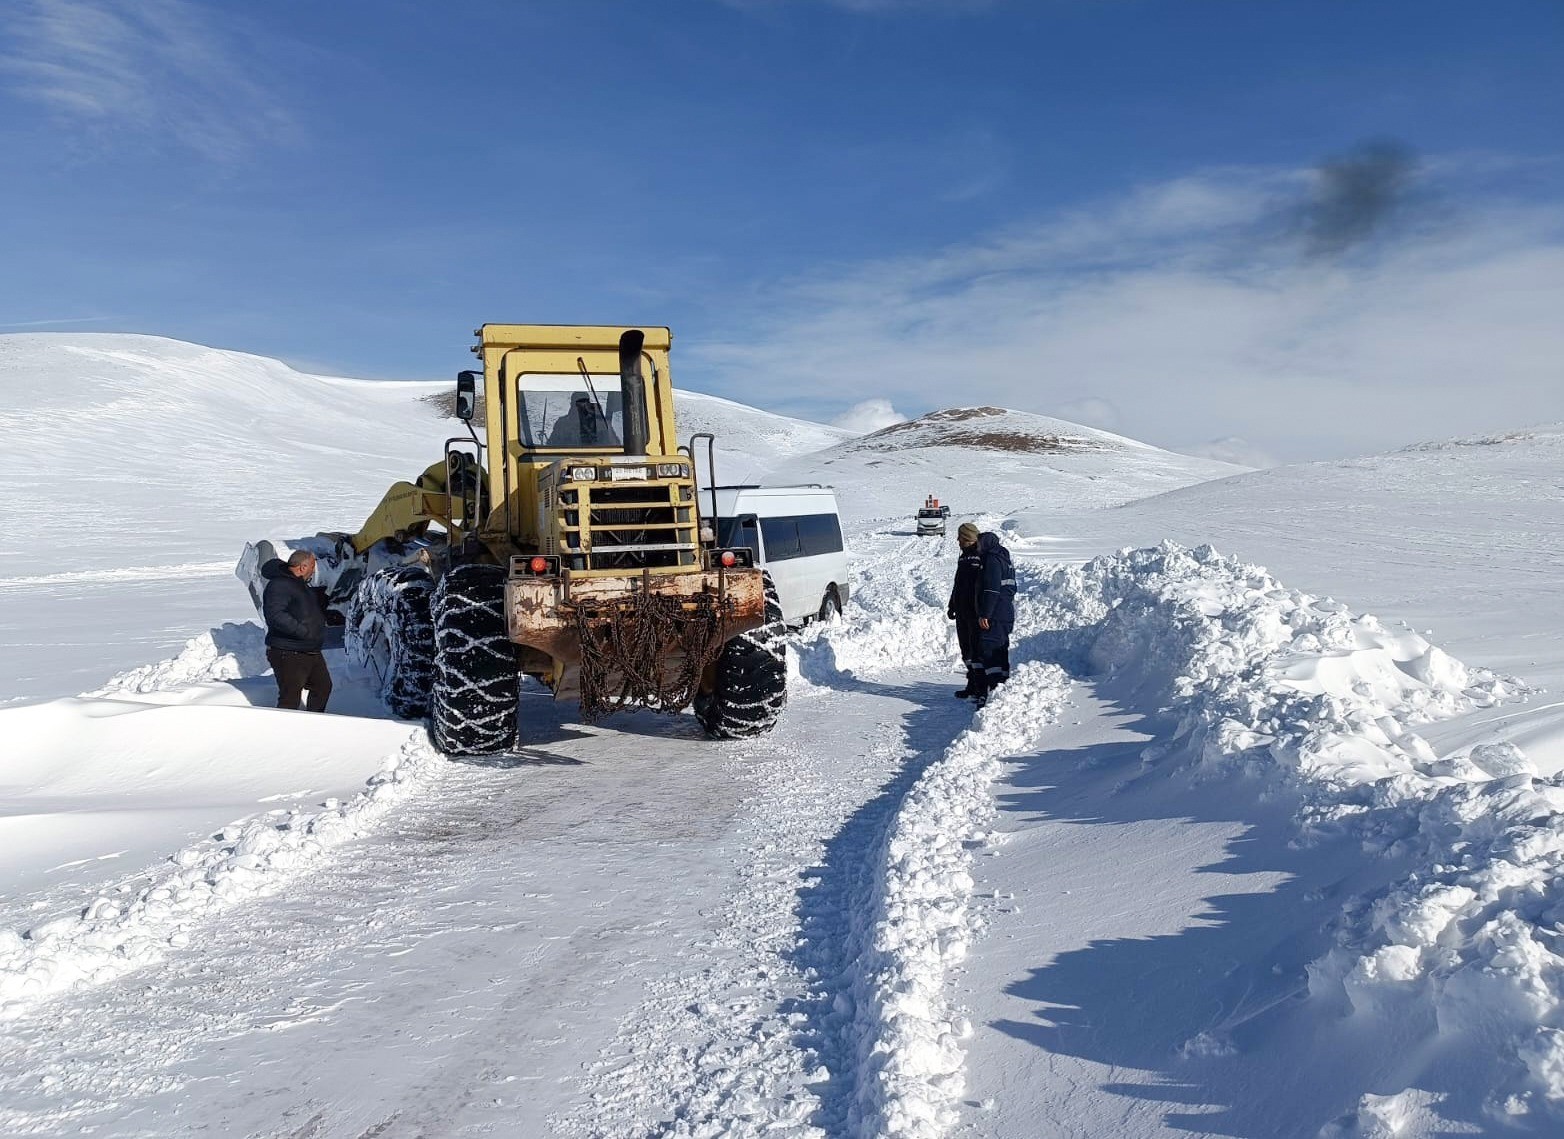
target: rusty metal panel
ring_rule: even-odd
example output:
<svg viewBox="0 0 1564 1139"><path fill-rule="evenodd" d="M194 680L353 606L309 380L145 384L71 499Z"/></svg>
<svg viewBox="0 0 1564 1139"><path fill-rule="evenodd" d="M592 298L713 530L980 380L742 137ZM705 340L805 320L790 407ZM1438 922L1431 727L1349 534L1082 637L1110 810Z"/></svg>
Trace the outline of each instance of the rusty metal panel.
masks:
<svg viewBox="0 0 1564 1139"><path fill-rule="evenodd" d="M601 576L513 577L506 582L506 608L510 637L514 642L536 648L567 665L579 664L581 653L576 623L578 607L611 611L615 601L628 602L644 590L658 596L696 598L705 593L716 597L722 617L722 641L765 623L765 601L762 574L757 568L693 573Z"/></svg>

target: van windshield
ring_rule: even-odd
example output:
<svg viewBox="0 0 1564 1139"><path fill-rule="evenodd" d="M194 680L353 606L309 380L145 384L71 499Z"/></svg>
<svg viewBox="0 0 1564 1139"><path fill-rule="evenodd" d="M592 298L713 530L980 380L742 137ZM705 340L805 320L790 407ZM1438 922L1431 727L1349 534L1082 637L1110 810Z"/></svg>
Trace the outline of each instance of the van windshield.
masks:
<svg viewBox="0 0 1564 1139"><path fill-rule="evenodd" d="M755 527L752 520L732 517L720 517L716 519L717 529L717 548L736 548L753 547L755 543Z"/></svg>
<svg viewBox="0 0 1564 1139"><path fill-rule="evenodd" d="M522 445L529 448L620 448L623 436L623 407L621 381L618 375L592 375L596 400L581 374L524 373L517 377L517 412Z"/></svg>

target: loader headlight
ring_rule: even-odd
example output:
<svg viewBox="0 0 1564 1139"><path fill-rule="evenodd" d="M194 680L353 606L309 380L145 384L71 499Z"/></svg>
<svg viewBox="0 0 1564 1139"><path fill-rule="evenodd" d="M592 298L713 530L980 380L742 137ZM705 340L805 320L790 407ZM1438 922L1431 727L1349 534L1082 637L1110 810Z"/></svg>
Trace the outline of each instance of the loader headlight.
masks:
<svg viewBox="0 0 1564 1139"><path fill-rule="evenodd" d="M566 481L594 481L598 476L597 468L590 466L567 467L564 472Z"/></svg>
<svg viewBox="0 0 1564 1139"><path fill-rule="evenodd" d="M685 463L660 463L656 465L656 472L658 477L669 478L680 478L688 476L689 468Z"/></svg>

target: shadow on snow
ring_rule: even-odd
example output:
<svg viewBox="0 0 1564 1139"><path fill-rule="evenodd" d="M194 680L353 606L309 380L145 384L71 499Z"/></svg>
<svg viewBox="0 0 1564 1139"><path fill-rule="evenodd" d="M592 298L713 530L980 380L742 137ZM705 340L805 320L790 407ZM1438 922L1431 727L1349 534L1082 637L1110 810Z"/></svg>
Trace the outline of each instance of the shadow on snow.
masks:
<svg viewBox="0 0 1564 1139"><path fill-rule="evenodd" d="M1004 991L1034 1006L1030 1020L998 1020L991 1027L1052 1054L1074 1056L1106 1066L1121 1078L1100 1087L1118 1096L1163 1105L1162 1126L1198 1134L1244 1136L1315 1136L1323 1125L1357 1107L1361 1094L1401 1092L1431 1058L1414 1040L1389 1049L1384 1035L1350 1019L1340 1003L1307 999L1307 964L1331 948L1331 925L1350 896L1375 889L1405 870L1400 860L1366 855L1358 838L1337 833L1300 845L1292 795L1266 795L1264 785L1244 776L1198 777L1177 770L1171 754L1161 768L1142 763L1141 752L1152 740L1168 738L1170 727L1117 701L1113 692L1089 683L1111 713L1129 714L1125 727L1147 738L1012 757L996 790L1002 831L1039 826L1115 827L1158 820L1241 825L1219 862L1192 868L1196 874L1270 877L1268 889L1206 894L1175 933L1095 939L1009 980ZM1144 897L1127 865L1114 882ZM1003 859L985 868L987 876L1003 880ZM1038 897L1028 911L1048 920Z"/></svg>

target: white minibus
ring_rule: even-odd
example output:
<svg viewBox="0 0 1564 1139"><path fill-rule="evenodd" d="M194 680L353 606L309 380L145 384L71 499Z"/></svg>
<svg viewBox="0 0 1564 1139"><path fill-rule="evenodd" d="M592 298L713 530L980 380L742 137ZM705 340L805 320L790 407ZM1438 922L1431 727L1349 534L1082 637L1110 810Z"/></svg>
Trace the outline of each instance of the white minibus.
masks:
<svg viewBox="0 0 1564 1139"><path fill-rule="evenodd" d="M721 486L701 490L701 506L715 521L718 548L750 548L774 581L785 622L797 625L839 613L849 597L848 565L833 487L812 484L803 486Z"/></svg>

